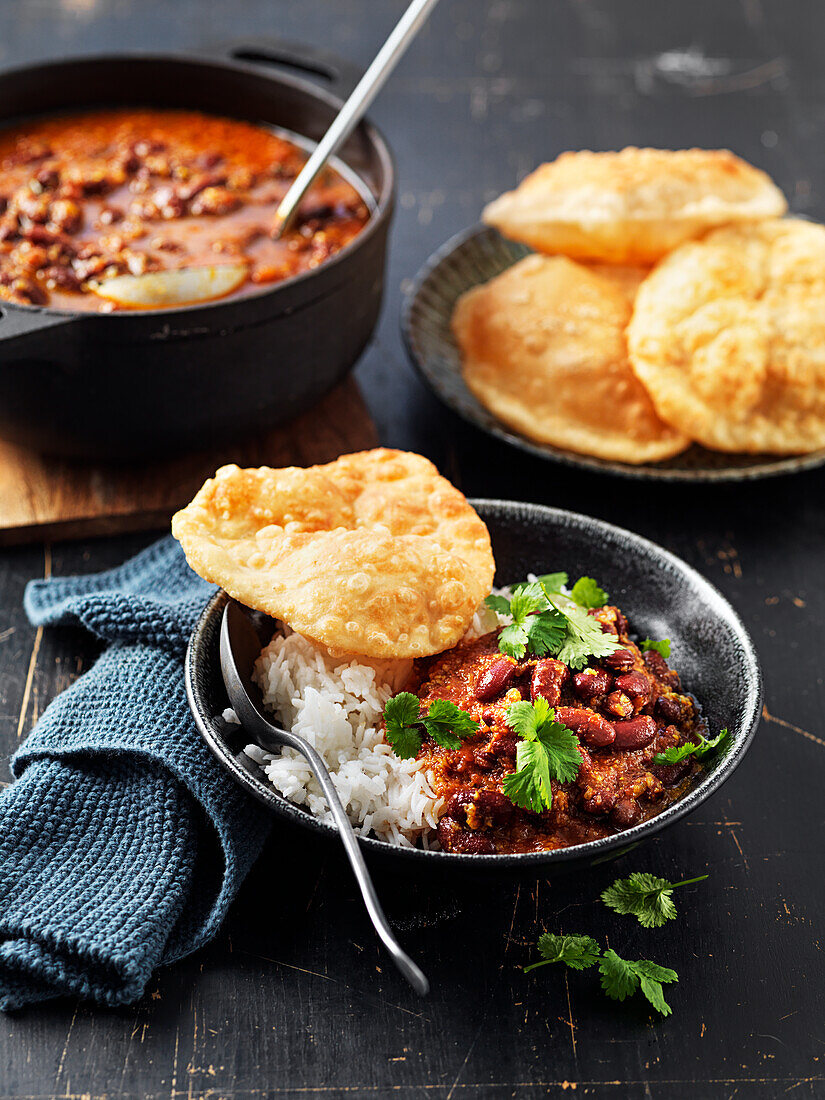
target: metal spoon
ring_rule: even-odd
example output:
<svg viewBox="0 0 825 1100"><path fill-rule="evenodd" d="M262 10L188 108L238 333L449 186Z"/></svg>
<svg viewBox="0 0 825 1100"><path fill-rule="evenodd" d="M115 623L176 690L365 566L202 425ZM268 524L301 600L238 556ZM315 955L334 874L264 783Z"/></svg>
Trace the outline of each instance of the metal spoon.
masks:
<svg viewBox="0 0 825 1100"><path fill-rule="evenodd" d="M277 239L287 230L300 202L329 159L351 133L366 112L436 4L439 0L413 0L346 102L303 168L286 193L277 210L273 235Z"/></svg>
<svg viewBox="0 0 825 1100"><path fill-rule="evenodd" d="M429 983L425 975L400 947L385 917L350 821L340 801L323 759L309 743L299 736L273 725L264 715L262 695L251 677L253 665L260 653L261 643L253 623L239 604L230 600L224 609L220 640L220 657L221 671L231 705L243 727L269 752L279 752L283 746L298 750L309 763L318 781L337 824L341 840L351 864L366 907L376 932L398 968L416 992L423 996L429 992Z"/></svg>
<svg viewBox="0 0 825 1100"><path fill-rule="evenodd" d="M301 201L330 158L351 133L373 101L438 0L413 0L299 174L277 208L272 236L277 240L288 228ZM223 265L147 273L136 276L118 276L100 281L92 285L93 292L115 304L130 309L149 309L195 304L224 297L246 278L246 268L241 265Z"/></svg>

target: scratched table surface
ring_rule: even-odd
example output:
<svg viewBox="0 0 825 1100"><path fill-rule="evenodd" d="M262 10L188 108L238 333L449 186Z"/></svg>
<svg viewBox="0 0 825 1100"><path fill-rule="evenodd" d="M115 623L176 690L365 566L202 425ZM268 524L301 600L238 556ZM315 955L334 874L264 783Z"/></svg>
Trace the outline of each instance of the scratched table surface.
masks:
<svg viewBox="0 0 825 1100"><path fill-rule="evenodd" d="M763 660L767 706L753 749L737 774L695 814L613 866L535 881L409 880L381 871L377 883L397 932L434 980L431 997L421 1001L407 990L380 950L337 851L279 826L212 946L156 976L140 1004L115 1011L63 1000L0 1019L0 1097L37 1097L427 1097L437 1100L561 1095L674 1098L825 1096L825 961L822 942L825 745L821 623L825 617L825 472L749 485L668 489L580 474L517 454L456 421L420 386L405 360L397 328L403 284L441 241L476 219L481 206L536 164L570 147L613 148L628 144L730 146L774 175L798 213L825 219L825 82L821 62L825 7L814 0L567 0L444 0L373 111L397 152L400 187L383 321L357 372L384 442L425 452L469 494L531 500L582 510L640 532L677 552L723 590L744 617ZM366 64L403 0L175 0L11 0L0 7L0 64L119 47L183 47L272 31L328 46ZM24 585L30 578L112 566L148 542L143 536L3 551L0 561L0 749L5 760L49 701L92 662L96 647L78 631L33 632L20 610ZM615 1005L600 994L595 976L549 968L523 975L541 930L591 933L630 958L652 958L677 969L681 981L668 992L674 1015L661 1021L635 1000ZM681 893L678 922L653 933L607 911L597 897L618 873L633 869L676 878L710 873L708 882Z"/></svg>

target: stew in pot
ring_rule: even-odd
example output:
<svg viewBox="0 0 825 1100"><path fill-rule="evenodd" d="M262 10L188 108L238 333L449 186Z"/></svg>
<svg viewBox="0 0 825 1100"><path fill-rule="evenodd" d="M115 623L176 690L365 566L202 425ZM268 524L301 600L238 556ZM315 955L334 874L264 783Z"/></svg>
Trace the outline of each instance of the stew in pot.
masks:
<svg viewBox="0 0 825 1100"><path fill-rule="evenodd" d="M306 196L287 235L274 240L275 211L308 156L299 146L260 125L183 110L167 111L120 109L48 119L0 133L0 298L19 303L63 309L110 312L119 306L100 295L106 280L120 275L231 265L241 268L241 281L230 293L245 295L319 266L346 245L363 229L370 216L363 195L334 169L328 168Z"/></svg>

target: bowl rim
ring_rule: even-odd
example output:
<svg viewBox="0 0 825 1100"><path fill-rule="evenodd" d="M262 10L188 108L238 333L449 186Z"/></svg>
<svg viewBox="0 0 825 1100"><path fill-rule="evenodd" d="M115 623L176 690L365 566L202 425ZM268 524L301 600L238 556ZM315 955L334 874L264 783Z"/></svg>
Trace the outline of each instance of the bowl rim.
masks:
<svg viewBox="0 0 825 1100"><path fill-rule="evenodd" d="M129 62L195 64L209 68L243 72L256 75L275 84L285 84L311 96L337 112L345 102L339 95L307 77L207 50L152 51L146 50L103 51L39 60L2 69L0 81L14 79L28 73L46 72L75 65ZM320 273L331 272L367 244L393 210L397 178L397 167L394 155L382 131L366 115L355 128L355 134L361 130L379 158L383 175L380 193L373 196L375 207L363 229L338 252L316 268L301 272L246 297L255 302L268 300L279 291L298 287ZM238 305L239 299L231 297L167 308L116 311L109 313L79 310L75 311L3 301L3 311L25 315L97 322L100 318L110 326L140 317L150 319L189 314L222 305ZM29 116L9 115L0 110L0 128L4 129L20 117L52 117L48 110ZM52 114L59 115L95 110L94 104L77 109L57 107ZM350 167L339 153L338 158L361 180L360 174ZM162 109L176 109L172 104Z"/></svg>
<svg viewBox="0 0 825 1100"><path fill-rule="evenodd" d="M592 862L614 857L683 818L714 794L739 766L754 738L762 714L763 680L756 648L741 618L721 591L681 558L650 540L618 526L579 513L534 503L475 497L469 502L478 510L528 509L546 522L582 528L630 543L633 549L664 564L690 582L717 619L722 618L729 624L741 647L747 690L742 728L734 735L728 755L690 792L657 815L615 835L564 848L541 852L476 855L400 847L379 839L357 835L366 853L428 863L433 866L484 869L534 869L588 859ZM227 751L207 712L195 684L195 673L204 655L204 634L215 616L219 615L230 596L221 588L210 597L193 630L185 657L185 683L187 697L198 731L219 763L251 794L277 814L331 839L337 838L337 827L323 822L279 794Z"/></svg>
<svg viewBox="0 0 825 1100"><path fill-rule="evenodd" d="M806 454L772 456L751 466L732 466L685 468L663 466L653 463L633 464L582 454L529 439L509 427L489 410L483 409L486 423L468 414L454 402L440 383L437 373L428 368L429 358L420 352L414 333L416 327L414 316L423 288L441 265L470 241L485 235L500 237L508 246L524 250L524 257L535 253L526 245L503 237L495 228L480 221L455 233L428 257L411 280L403 296L400 315L401 336L409 360L424 385L448 409L473 428L545 461L556 462L592 473L623 477L628 479L685 484L728 483L761 480L770 477L788 476L825 466L825 448ZM472 394L467 390L468 395L479 404Z"/></svg>

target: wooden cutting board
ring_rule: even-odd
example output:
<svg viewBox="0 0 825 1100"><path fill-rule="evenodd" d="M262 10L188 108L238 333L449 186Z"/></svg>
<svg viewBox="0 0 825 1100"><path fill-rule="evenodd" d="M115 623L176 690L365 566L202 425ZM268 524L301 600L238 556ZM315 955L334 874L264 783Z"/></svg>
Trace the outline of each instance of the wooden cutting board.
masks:
<svg viewBox="0 0 825 1100"><path fill-rule="evenodd" d="M64 539L164 527L174 511L189 501L206 478L218 467L231 462L244 466L308 465L330 461L342 454L376 446L376 430L355 382L349 377L308 413L260 437L171 460L118 466L77 464L46 457L0 440L0 546L40 540Z"/></svg>

